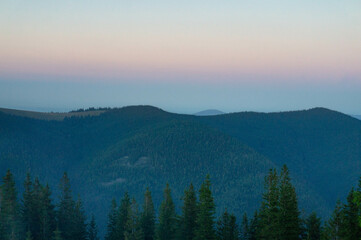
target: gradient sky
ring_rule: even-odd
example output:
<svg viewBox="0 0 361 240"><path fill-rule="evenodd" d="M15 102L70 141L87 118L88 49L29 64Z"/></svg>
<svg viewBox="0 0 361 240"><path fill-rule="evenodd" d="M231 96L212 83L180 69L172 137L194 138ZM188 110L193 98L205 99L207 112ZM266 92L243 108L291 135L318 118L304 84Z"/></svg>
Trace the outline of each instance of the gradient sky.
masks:
<svg viewBox="0 0 361 240"><path fill-rule="evenodd" d="M361 0L300 1L250 0L241 1L189 0L178 1L112 0L43 1L3 0L0 4L0 107L59 111L92 106L121 106L135 104L153 104L171 111L188 113L209 108L218 108L225 111L275 111L307 108L321 106L353 114L361 114Z"/></svg>

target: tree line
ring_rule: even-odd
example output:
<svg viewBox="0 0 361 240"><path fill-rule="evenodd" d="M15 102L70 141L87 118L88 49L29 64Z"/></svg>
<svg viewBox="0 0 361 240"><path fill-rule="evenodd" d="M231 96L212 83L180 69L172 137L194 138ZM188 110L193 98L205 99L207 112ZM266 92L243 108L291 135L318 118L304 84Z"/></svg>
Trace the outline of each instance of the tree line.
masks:
<svg viewBox="0 0 361 240"><path fill-rule="evenodd" d="M337 202L335 209L330 218L323 223L319 217L314 212L304 218L300 212L295 188L292 184L288 168L284 166L279 175L275 169L271 169L265 178L264 191L260 208L249 218L245 213L242 219L237 220L236 216L226 210L217 218L215 202L212 194L210 177L207 176L197 192L192 183L184 192L183 203L178 214L172 198L171 187L167 184L164 190L163 200L157 213L154 206L150 189L146 190L141 210L136 201L126 192L119 203L113 198L108 218L105 240L273 240L356 240L361 239L361 179L357 189L351 189L347 199L346 203ZM0 187L0 240L99 240L96 221L93 215L88 221L80 198L74 199L72 193L68 176L65 172L60 183L60 192L58 204L53 204L50 186L41 184L38 178L32 179L29 173L24 182L24 190L20 202L18 198L14 178L11 172L7 171Z"/></svg>

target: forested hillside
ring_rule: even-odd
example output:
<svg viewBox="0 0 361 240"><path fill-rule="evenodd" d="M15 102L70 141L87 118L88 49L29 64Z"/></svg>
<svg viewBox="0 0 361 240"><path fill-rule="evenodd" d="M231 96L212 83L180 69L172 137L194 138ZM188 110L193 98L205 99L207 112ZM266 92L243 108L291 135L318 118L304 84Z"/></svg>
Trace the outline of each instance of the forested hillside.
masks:
<svg viewBox="0 0 361 240"><path fill-rule="evenodd" d="M236 138L245 143L269 159L274 163L279 166L286 163L295 174L311 184L309 187L330 201L329 203L345 197L345 189L354 184L361 170L361 134L360 121L346 115L337 112L322 108L316 108L306 111L301 111L265 114L266 113L238 113L230 114L214 117L202 118L202 120L208 123L212 126Z"/></svg>
<svg viewBox="0 0 361 240"><path fill-rule="evenodd" d="M173 199L173 193L169 184L165 184L158 212L154 205L151 189L147 187L144 194L141 208L130 192L125 192L120 201L112 198L107 220L104 240L333 240L337 239L354 240L361 239L361 179L356 189L352 188L347 197L345 203L338 201L332 215L328 220L323 222L316 212L306 215L300 212L296 190L292 183L288 167L284 165L279 174L276 169L270 169L264 180L264 188L260 205L251 217L244 213L241 219L227 208L217 217L211 179L208 174L197 190L191 182L187 187L182 195L182 200L179 205L180 211L176 212L176 204ZM33 179L31 175L27 174L24 184L21 202L18 198L13 175L9 169L0 184L0 240L99 240L99 230L94 214L88 217L83 207L83 203L79 195L75 200L67 173L64 173L59 185L59 199L55 203L52 199L52 191L50 187L41 183L38 178ZM238 202L232 203L237 206Z"/></svg>
<svg viewBox="0 0 361 240"><path fill-rule="evenodd" d="M263 179L270 168L280 168L285 162L294 174L293 182L298 190L301 212L308 213L312 210L325 217L330 214L337 199L345 199L351 186L355 185L361 171L361 122L343 114L320 108L303 111L267 114L246 112L204 117L174 114L149 106L135 106L116 109L103 109L100 115L83 115L66 117L62 120L47 120L33 115L29 117L14 115L9 112L0 112L0 172L4 174L8 168L15 174L17 186L22 190L22 182L28 172L54 187L54 196L58 195L57 188L59 180L66 170L72 180L73 192L82 196L86 210L92 209L102 230L110 204L108 200L115 196L119 200L126 191L132 192L136 200L140 201L146 188L151 187L154 194L154 203L157 208L160 204L163 188L166 183L171 184L175 203L178 207L184 190L192 181L197 189L208 172L212 176L213 192L219 215L226 207L239 218L244 212L252 213L259 205L263 188Z"/></svg>

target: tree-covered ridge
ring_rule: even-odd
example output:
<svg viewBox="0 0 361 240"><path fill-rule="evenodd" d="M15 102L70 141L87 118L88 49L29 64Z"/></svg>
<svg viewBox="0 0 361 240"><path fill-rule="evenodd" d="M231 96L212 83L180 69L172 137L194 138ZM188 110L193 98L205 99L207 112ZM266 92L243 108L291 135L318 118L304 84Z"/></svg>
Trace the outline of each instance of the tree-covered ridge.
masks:
<svg viewBox="0 0 361 240"><path fill-rule="evenodd" d="M225 209L221 215L217 218L210 177L208 174L197 192L191 183L184 192L179 215L176 210L170 186L166 184L158 214L153 204L152 195L148 188L145 193L141 209L135 200L126 192L118 204L113 198L108 216L105 240L243 240L332 240L339 239L354 240L361 239L361 187L361 178L357 190L352 188L345 204L337 202L334 212L328 221L323 224L315 212L307 216L302 216L299 209L297 195L294 187L291 182L288 168L284 165L279 175L275 169L271 169L265 178L262 202L251 219L244 214L242 220L237 218L234 214ZM80 199L74 199L67 173L62 176L59 187L61 193L59 199L54 203L49 186L41 184L38 178L32 179L29 173L24 182L24 191L19 201L14 179L11 172L7 171L0 186L0 240L99 240L98 229L94 215L88 220Z"/></svg>
<svg viewBox="0 0 361 240"><path fill-rule="evenodd" d="M323 108L315 108L309 110L274 113L259 113L251 112L227 114L214 117L201 118L201 120L209 125L238 139L266 157L279 167L286 162L296 178L300 176L307 176L308 181L313 183L306 187L323 196L327 201L323 204L331 205L345 194L345 190L356 183L361 171L361 130L359 121L347 115L343 114ZM301 203L304 196L300 196ZM299 189L303 187L298 185Z"/></svg>
<svg viewBox="0 0 361 240"><path fill-rule="evenodd" d="M63 172L67 171L72 181L73 190L83 197L84 209L92 211L99 223L101 236L104 234L106 217L103 213L108 210L103 203L115 196L117 201L127 190L141 204L146 186L152 186L153 202L157 210L162 202L162 191L167 181L171 186L176 210L179 211L184 189L192 182L198 190L207 172L212 176L214 200L217 206L216 212L218 216L226 209L240 219L245 211L250 215L259 205L262 195L263 179L269 168L281 168L283 163L287 163L293 174L293 182L296 187L301 211L309 213L314 209L321 217L327 217L332 211L333 206L338 198L344 199L348 188L356 183L361 169L360 161L361 151L361 123L351 117L324 109L271 114L253 113L238 113L207 117L174 114L149 106L135 106L123 108L106 110L98 116L70 117L60 121L46 121L0 113L0 171L11 169L14 174L18 189L22 191L23 187L20 183L25 178L27 171L53 186L57 186ZM54 196L59 197L60 191L54 187Z"/></svg>

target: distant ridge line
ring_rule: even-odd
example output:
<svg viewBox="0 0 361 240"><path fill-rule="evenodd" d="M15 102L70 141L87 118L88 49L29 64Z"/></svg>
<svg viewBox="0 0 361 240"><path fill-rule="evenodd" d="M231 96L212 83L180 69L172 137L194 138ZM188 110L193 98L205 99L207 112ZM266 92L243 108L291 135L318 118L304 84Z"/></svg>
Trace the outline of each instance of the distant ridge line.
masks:
<svg viewBox="0 0 361 240"><path fill-rule="evenodd" d="M98 116L106 112L110 112L125 111L134 110L143 108L146 112L159 111L165 113L173 114L178 115L185 115L181 113L173 113L154 106L148 105L131 105L127 106L110 108L109 107L103 108L89 108L84 110L80 109L67 112L43 112L27 110L22 110L6 108L0 108L0 113L42 120L50 120L61 121L69 117L79 117L94 116ZM207 117L208 116L228 115L241 114L246 114L244 113L253 114L283 114L301 112L321 111L334 112L340 113L346 116L351 117L358 120L361 120L361 115L351 115L336 111L327 108L321 107L317 107L308 109L268 112L246 111L225 112L215 109L210 109L198 112L190 115Z"/></svg>

